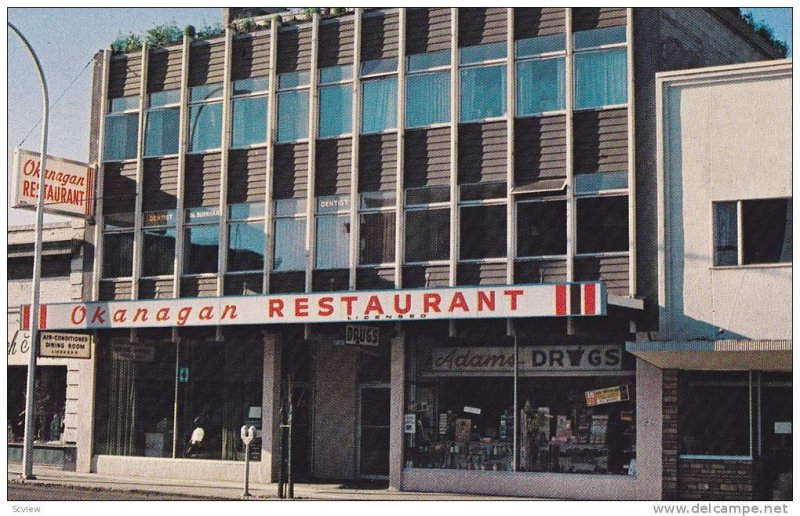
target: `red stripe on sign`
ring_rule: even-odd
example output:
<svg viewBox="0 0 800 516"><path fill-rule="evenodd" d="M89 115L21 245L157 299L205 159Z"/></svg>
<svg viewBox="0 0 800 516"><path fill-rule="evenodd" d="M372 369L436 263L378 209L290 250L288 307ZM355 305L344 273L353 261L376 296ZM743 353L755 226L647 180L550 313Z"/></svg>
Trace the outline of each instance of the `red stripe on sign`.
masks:
<svg viewBox="0 0 800 516"><path fill-rule="evenodd" d="M566 285L556 285L556 315L566 315L567 311L567 292Z"/></svg>
<svg viewBox="0 0 800 516"><path fill-rule="evenodd" d="M584 314L588 315L592 315L596 313L596 285L591 283L584 285Z"/></svg>
<svg viewBox="0 0 800 516"><path fill-rule="evenodd" d="M39 328L42 329L46 329L47 327L47 309L46 305L40 305L39 318Z"/></svg>
<svg viewBox="0 0 800 516"><path fill-rule="evenodd" d="M25 305L22 307L21 330L26 331L30 329L30 305Z"/></svg>

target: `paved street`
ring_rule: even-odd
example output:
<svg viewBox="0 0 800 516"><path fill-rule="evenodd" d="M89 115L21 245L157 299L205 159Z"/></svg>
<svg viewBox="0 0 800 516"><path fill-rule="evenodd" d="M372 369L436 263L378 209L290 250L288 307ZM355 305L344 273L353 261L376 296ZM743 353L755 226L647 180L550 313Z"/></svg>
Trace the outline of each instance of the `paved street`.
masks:
<svg viewBox="0 0 800 516"><path fill-rule="evenodd" d="M10 482L7 487L7 501L159 501L178 501L197 500L197 497L168 494L111 490L80 487L34 484L23 484Z"/></svg>

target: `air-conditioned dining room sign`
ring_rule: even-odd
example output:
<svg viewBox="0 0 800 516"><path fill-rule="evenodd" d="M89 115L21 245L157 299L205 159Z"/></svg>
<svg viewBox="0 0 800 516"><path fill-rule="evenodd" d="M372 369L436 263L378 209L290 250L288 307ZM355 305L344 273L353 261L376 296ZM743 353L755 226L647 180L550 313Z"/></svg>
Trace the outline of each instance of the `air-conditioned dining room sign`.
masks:
<svg viewBox="0 0 800 516"><path fill-rule="evenodd" d="M94 204L93 194L95 169L87 164L47 155L45 175L44 212L69 216L88 217L93 214ZM35 209L37 204L41 173L40 153L18 148L16 148L14 154L14 183L12 187L12 208Z"/></svg>
<svg viewBox="0 0 800 516"><path fill-rule="evenodd" d="M43 305L38 318L41 329L60 330L197 326L250 325L292 323L330 323L343 322L542 317L567 316L601 316L606 314L606 291L601 281L569 284L548 284L367 291L329 292L325 293L121 301L51 304ZM23 330L30 326L30 306L22 306L21 326Z"/></svg>

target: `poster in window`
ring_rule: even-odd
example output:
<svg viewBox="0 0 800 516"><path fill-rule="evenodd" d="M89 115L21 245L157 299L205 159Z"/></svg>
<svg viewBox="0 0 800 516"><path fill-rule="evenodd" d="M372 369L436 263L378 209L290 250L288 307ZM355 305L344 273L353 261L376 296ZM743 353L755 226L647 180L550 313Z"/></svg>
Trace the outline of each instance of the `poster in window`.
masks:
<svg viewBox="0 0 800 516"><path fill-rule="evenodd" d="M460 418L455 420L455 441L460 442L468 442L470 438L471 426L471 419L467 418Z"/></svg>

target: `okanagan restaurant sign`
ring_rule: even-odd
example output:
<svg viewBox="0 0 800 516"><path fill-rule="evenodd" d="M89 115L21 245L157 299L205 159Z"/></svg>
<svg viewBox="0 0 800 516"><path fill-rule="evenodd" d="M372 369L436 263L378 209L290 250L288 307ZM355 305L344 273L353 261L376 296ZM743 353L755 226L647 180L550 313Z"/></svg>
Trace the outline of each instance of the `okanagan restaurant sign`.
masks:
<svg viewBox="0 0 800 516"><path fill-rule="evenodd" d="M94 203L93 194L95 173L94 168L85 163L49 156L46 161L44 211L50 213L87 218L93 214ZM37 204L41 170L40 155L36 152L16 148L14 154L14 183L12 187L12 208L35 209Z"/></svg>
<svg viewBox="0 0 800 516"><path fill-rule="evenodd" d="M242 325L294 323L318 323L461 319L577 316L601 316L606 314L606 289L601 282L568 284L503 285L499 286L333 292L302 294L167 299L50 304L43 305L38 318L41 330L65 330L119 328ZM30 306L22 306L21 329L28 329L30 324Z"/></svg>

